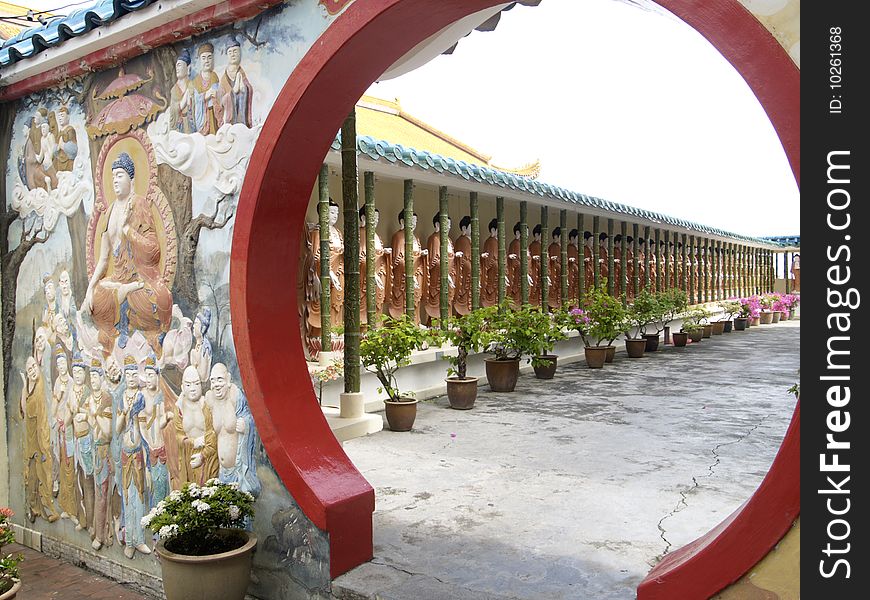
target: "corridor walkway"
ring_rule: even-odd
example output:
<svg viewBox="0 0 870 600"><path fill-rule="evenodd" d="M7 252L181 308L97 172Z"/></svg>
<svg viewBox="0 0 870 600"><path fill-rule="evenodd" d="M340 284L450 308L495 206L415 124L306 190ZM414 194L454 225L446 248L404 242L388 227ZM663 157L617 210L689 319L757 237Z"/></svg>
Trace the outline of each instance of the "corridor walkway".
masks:
<svg viewBox="0 0 870 600"><path fill-rule="evenodd" d="M333 593L339 598L380 598L384 600L575 599L634 599L636 586L662 555L695 539L725 518L752 494L770 466L788 425L796 400L787 390L799 377L800 321L791 321L713 337L683 349L666 347L635 361L618 351L616 361L602 370L589 370L584 363L562 366L552 382L522 376L515 394L493 393L482 387L473 411L450 411L446 397L421 403L413 433L384 432L345 443L345 450L375 488L377 503L374 517L375 559L336 580Z"/></svg>

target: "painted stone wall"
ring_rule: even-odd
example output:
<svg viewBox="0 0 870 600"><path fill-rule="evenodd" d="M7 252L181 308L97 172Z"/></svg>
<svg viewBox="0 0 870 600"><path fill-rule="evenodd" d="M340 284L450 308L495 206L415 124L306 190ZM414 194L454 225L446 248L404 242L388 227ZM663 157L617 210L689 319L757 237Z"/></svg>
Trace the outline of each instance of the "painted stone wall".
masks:
<svg viewBox="0 0 870 600"><path fill-rule="evenodd" d="M62 546L75 548L145 574L159 575L153 536L139 521L160 499L190 480L201 484L214 477L234 483L257 498L254 530L259 539L252 590L264 599L324 595L329 583L328 540L302 513L273 470L262 446L241 385L233 342L229 298L229 262L235 208L249 157L272 104L295 65L333 18L318 1L289 2L256 18L154 51L109 70L75 79L2 109L12 131L5 168L6 217L3 221L3 315L11 505L21 523Z"/></svg>

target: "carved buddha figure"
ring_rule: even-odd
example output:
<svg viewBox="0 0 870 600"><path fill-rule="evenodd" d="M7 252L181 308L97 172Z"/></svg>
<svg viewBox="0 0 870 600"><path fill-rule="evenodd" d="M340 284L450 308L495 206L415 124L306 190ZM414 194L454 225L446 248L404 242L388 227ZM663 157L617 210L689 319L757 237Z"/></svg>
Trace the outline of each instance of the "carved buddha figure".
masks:
<svg viewBox="0 0 870 600"><path fill-rule="evenodd" d="M498 250L499 246L498 233L498 223L497 219L492 219L489 223L488 227L489 235L483 243L480 258L480 302L481 306L485 307L494 305L498 303Z"/></svg>
<svg viewBox="0 0 870 600"><path fill-rule="evenodd" d="M557 227L552 230L551 242L548 248L548 256L549 260L548 273L551 284L548 291L548 306L554 309L561 308L561 228Z"/></svg>
<svg viewBox="0 0 870 600"><path fill-rule="evenodd" d="M514 236L510 243L507 252L507 285L506 298L510 301L513 306L520 306L521 302L521 262L520 258L521 248L521 223L517 222L513 229Z"/></svg>
<svg viewBox="0 0 870 600"><path fill-rule="evenodd" d="M648 284L645 284L644 278L647 271L646 270L645 258L647 253L646 240L645 238L638 238L638 248L636 257L636 261L638 278L638 291L646 289L649 290Z"/></svg>
<svg viewBox="0 0 870 600"><path fill-rule="evenodd" d="M677 242L676 247L675 273L676 279L676 284L678 288L687 293L688 293L687 283L683 263L683 242Z"/></svg>
<svg viewBox="0 0 870 600"><path fill-rule="evenodd" d="M339 209L337 204L330 198L328 207L329 217L329 230L330 252L327 258L329 265L330 293L330 319L333 326L343 323L344 285L344 249L342 236L336 225L338 221ZM320 241L323 234L316 224L311 234L311 252L313 256L313 279L319 280L322 257L320 253ZM321 301L320 294L313 294L308 301L308 317L309 325L315 332L319 333L321 324Z"/></svg>
<svg viewBox="0 0 870 600"><path fill-rule="evenodd" d="M379 211L375 208L373 221L371 225L374 232L374 281L375 285L374 294L375 312L380 316L383 312L384 303L388 292L390 277L389 258L392 253L392 248L385 248L381 239L377 233L376 229L379 222ZM360 253L360 321L361 325L367 324L367 248L366 244L367 234L366 209L364 205L359 211Z"/></svg>
<svg viewBox="0 0 870 600"><path fill-rule="evenodd" d="M631 236L626 236L626 276L627 282L626 293L628 301L632 301L636 294L636 289L634 284L634 280L636 269L635 255L633 247L634 243L634 238Z"/></svg>
<svg viewBox="0 0 870 600"><path fill-rule="evenodd" d="M541 265L542 241L541 243L542 230L541 225L536 225L533 230L533 239L529 244L528 251L530 256L529 269L530 280L529 303L536 306L541 306L542 279Z"/></svg>
<svg viewBox="0 0 870 600"><path fill-rule="evenodd" d="M429 251L422 248L420 241L416 234L412 234L412 256L405 256L405 213L403 209L398 216L398 229L391 238L392 258L392 271L390 291L389 313L393 318L398 318L405 313L406 304L405 291L405 269L406 261L412 261L414 290L413 294L415 321L419 324L421 301L425 292L426 279L425 274L425 257ZM411 228L412 232L416 230L417 220L417 214L412 214L411 219Z"/></svg>
<svg viewBox="0 0 870 600"><path fill-rule="evenodd" d="M648 243L649 259L649 281L650 285L649 290L653 294L657 292L657 284L658 264L657 253L658 247L654 239L650 238Z"/></svg>
<svg viewBox="0 0 870 600"><path fill-rule="evenodd" d="M677 259L676 251L674 242L668 242L668 265L667 274L669 287L674 288L678 287L677 276L677 267L676 263Z"/></svg>
<svg viewBox="0 0 870 600"><path fill-rule="evenodd" d="M790 270L793 277L794 282L792 291L796 292L800 292L800 253L795 253L792 258Z"/></svg>
<svg viewBox="0 0 870 600"><path fill-rule="evenodd" d="M588 231L584 231L584 268L585 286L584 288L587 294L592 290L594 286L593 239L592 233Z"/></svg>
<svg viewBox="0 0 870 600"><path fill-rule="evenodd" d="M440 212L434 214L433 221L434 231L427 240L428 262L428 283L425 310L430 319L440 319L441 269L441 262L442 258L448 262L448 298L447 307L451 306L455 297L456 285L456 276L455 253L453 243L449 237L451 222L448 216L446 229L447 237L447 257L441 257L441 244L440 237L441 233Z"/></svg>
<svg viewBox="0 0 870 600"><path fill-rule="evenodd" d="M471 283L471 220L470 216L464 216L460 222L460 234L454 242L455 253L454 266L456 288L453 303L454 314L461 315L469 314L472 306Z"/></svg>
<svg viewBox="0 0 870 600"><path fill-rule="evenodd" d="M613 285L614 295L618 297L624 293L624 286L622 264L622 250L621 246L623 237L620 233L614 236L614 241L613 258L614 256Z"/></svg>
<svg viewBox="0 0 870 600"><path fill-rule="evenodd" d="M578 296L579 290L580 264L580 251L578 246L579 240L579 233L577 229L572 229L569 233L569 243L567 251L568 257L568 300L572 306L577 306L579 300Z"/></svg>
<svg viewBox="0 0 870 600"><path fill-rule="evenodd" d="M610 276L609 269L609 254L607 246L607 241L609 236L604 232L599 233L599 281L607 290L607 282Z"/></svg>

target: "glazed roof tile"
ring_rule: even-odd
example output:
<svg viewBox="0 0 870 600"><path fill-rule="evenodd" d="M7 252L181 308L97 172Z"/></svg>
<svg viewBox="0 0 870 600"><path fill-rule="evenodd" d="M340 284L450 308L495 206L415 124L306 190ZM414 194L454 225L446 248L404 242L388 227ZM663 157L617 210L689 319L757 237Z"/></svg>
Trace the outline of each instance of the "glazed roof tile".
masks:
<svg viewBox="0 0 870 600"><path fill-rule="evenodd" d="M782 245L777 238L760 238L742 235L639 208L572 191L558 186L456 159L363 135L357 135L357 150L372 160L403 164L408 167L448 174L468 180L491 185L499 188L523 191L544 198L559 200L572 204L602 209L618 214L631 216L662 223L708 235L727 238L750 243L768 245ZM341 150L340 132L330 147L335 151Z"/></svg>

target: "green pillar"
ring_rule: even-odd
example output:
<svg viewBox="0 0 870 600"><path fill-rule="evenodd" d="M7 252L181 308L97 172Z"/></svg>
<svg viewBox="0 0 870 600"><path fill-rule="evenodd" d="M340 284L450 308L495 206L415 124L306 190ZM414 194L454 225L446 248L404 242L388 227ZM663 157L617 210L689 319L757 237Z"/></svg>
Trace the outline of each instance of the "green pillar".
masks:
<svg viewBox="0 0 870 600"><path fill-rule="evenodd" d="M655 252L657 270L656 275L656 289L658 293L664 290L664 280L665 276L664 267L664 259L661 250L661 230L657 227L654 234Z"/></svg>
<svg viewBox="0 0 870 600"><path fill-rule="evenodd" d="M529 269L528 258L528 206L527 201L521 201L520 204L520 251L519 255L520 261L520 278L521 304L526 305L529 301L529 288L528 275Z"/></svg>
<svg viewBox="0 0 870 600"><path fill-rule="evenodd" d="M665 246L664 255L664 271L665 279L664 277L665 285L664 290L667 290L675 286L671 276L672 260L671 261L670 243L671 239L669 230L664 230L664 237Z"/></svg>
<svg viewBox="0 0 870 600"><path fill-rule="evenodd" d="M439 303L441 328L446 329L448 325L448 321L450 312L449 301L449 239L448 222L449 218L448 207L448 190L446 186L439 186L439 205L440 233L439 237L440 247L440 292Z"/></svg>
<svg viewBox="0 0 870 600"><path fill-rule="evenodd" d="M404 182L404 234L405 256L405 314L414 319L416 307L414 297L415 288L414 271L413 237L414 233L412 228L414 207L413 202L414 181L407 178Z"/></svg>
<svg viewBox="0 0 870 600"><path fill-rule="evenodd" d="M505 301L506 293L506 263L507 257L505 241L504 197L496 197L498 230L498 302L500 306Z"/></svg>
<svg viewBox="0 0 870 600"><path fill-rule="evenodd" d="M568 247L569 243L567 223L567 210L564 209L560 211L561 250L560 256L561 270L560 304L564 307L569 298L568 283Z"/></svg>
<svg viewBox="0 0 870 600"><path fill-rule="evenodd" d="M478 193L473 191L470 194L471 237L472 246L471 267L472 272L471 281L471 289L472 309L475 310L480 307L480 239L478 203Z"/></svg>
<svg viewBox="0 0 870 600"><path fill-rule="evenodd" d="M702 297L704 303L709 302L710 298L710 272L709 265L710 259L709 240L706 238L701 238L700 242L703 252L703 257L700 271L702 283Z"/></svg>
<svg viewBox="0 0 870 600"><path fill-rule="evenodd" d="M683 276L683 280L679 288L686 293L688 297L690 288L689 283L689 271L687 263L687 236L684 232L681 236L682 245L681 254L681 261Z"/></svg>
<svg viewBox="0 0 870 600"><path fill-rule="evenodd" d="M364 174L364 188L366 223L366 289L366 312L368 327L372 328L377 318L376 310L375 287L375 228L372 224L374 223L376 206L374 190L375 186L374 173L367 170Z"/></svg>
<svg viewBox="0 0 870 600"><path fill-rule="evenodd" d="M629 284L627 270L627 223L622 220L621 225L621 277L620 288L622 291L623 306L627 306L628 293L627 292Z"/></svg>
<svg viewBox="0 0 870 600"><path fill-rule="evenodd" d="M323 351L331 351L332 347L331 336L331 285L329 260L330 248L329 195L328 181L329 171L327 165L323 164L321 168L318 180L318 211L320 234L319 254L320 258L320 270L321 294L320 298L321 326L321 347Z"/></svg>
<svg viewBox="0 0 870 600"><path fill-rule="evenodd" d="M639 228L638 224L632 224L633 234L633 259L635 263L633 270L633 291L636 296L640 290L640 282L638 264L638 250L639 242L638 238L639 234Z"/></svg>
<svg viewBox="0 0 870 600"><path fill-rule="evenodd" d="M344 292L344 390L347 394L360 392L360 303L359 222L358 215L359 205L357 151L356 116L354 107L344 122L341 130L342 142L341 156L342 168L342 187L344 222Z"/></svg>
<svg viewBox="0 0 870 600"><path fill-rule="evenodd" d="M694 263L695 259L695 240L694 235L689 235L689 246L688 251L691 263L687 275L687 279L689 290L689 303L694 305L697 301L695 290Z"/></svg>
<svg viewBox="0 0 870 600"><path fill-rule="evenodd" d="M783 271L785 283L785 293L789 294L791 290L790 280L789 275L790 275L788 262L789 262L789 252L782 252L783 262L782 260L783 267Z"/></svg>
<svg viewBox="0 0 870 600"><path fill-rule="evenodd" d="M585 227L585 216L578 213L577 218L578 240L578 244L581 244L579 250L579 259L578 296L578 305L583 306L586 292L587 293L585 281L585 241L584 237Z"/></svg>
<svg viewBox="0 0 870 600"><path fill-rule="evenodd" d="M613 219L608 219L607 231L608 237L608 277L607 286L608 294L613 296L615 291L614 272L613 240L613 234L614 224Z"/></svg>
<svg viewBox="0 0 870 600"><path fill-rule="evenodd" d="M548 309L549 279L549 259L548 250L549 238L548 215L548 208L545 206L541 206L541 245L540 254L541 276L541 309L546 312Z"/></svg>
<svg viewBox="0 0 870 600"><path fill-rule="evenodd" d="M598 289L600 284L600 268L599 264L600 256L599 231L600 218L597 216L593 216L593 229L592 233L593 245L593 284L596 289Z"/></svg>
<svg viewBox="0 0 870 600"><path fill-rule="evenodd" d="M650 275L649 271L651 248L649 248L650 228L649 226L644 226L644 238L647 249L644 258L644 264L645 268L643 286L646 291L649 291L650 287Z"/></svg>

